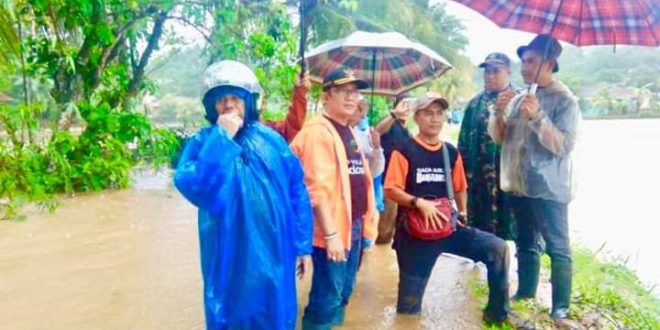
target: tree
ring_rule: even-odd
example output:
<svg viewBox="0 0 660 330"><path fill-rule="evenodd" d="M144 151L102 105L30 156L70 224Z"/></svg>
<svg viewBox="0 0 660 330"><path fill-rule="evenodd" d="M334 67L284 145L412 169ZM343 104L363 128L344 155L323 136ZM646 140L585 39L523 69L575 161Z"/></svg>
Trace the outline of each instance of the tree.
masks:
<svg viewBox="0 0 660 330"><path fill-rule="evenodd" d="M35 2L15 1L15 10L19 24L31 24L32 28L26 36L24 41L28 70L31 76L49 79L54 83L51 94L58 104L64 107L68 104L75 104L79 101L91 99L97 96L115 106L122 104L146 87L144 83L147 64L165 33L165 24L168 19L179 18L176 14L181 13L193 16L195 12L204 12L204 5L183 2L138 0L125 1L115 0L110 1L96 0L47 0Z"/></svg>
<svg viewBox="0 0 660 330"><path fill-rule="evenodd" d="M284 109L290 97L298 67L296 63L298 44L298 36L288 15L286 5L278 1L252 1L222 0L213 9L213 15L215 23L211 35L211 44L207 45L211 62L223 59L237 60L253 68L266 94L262 100L264 107L275 109Z"/></svg>
<svg viewBox="0 0 660 330"><path fill-rule="evenodd" d="M172 133L154 128L144 115L133 112L129 102L142 91L149 87L145 74L150 59L162 39L167 36L165 21L172 19L186 19L191 23L203 21L204 3L179 1L115 0L55 0L27 1L17 0L0 6L1 68L21 67L23 76L24 103L16 106L3 106L0 110L0 122L8 137L0 146L0 199L9 198L9 203L0 205L5 214L11 216L17 204L24 200L50 202L53 193L95 190L126 187L131 166L145 160L161 163L167 160L176 147L176 140ZM81 134L75 137L66 130L55 130L50 134L38 134L45 141L35 141L33 136L40 132L37 118L45 108L43 102L31 102L40 98L29 96L28 90L44 90L48 92L34 95L50 94L58 107L71 113L80 113L86 124ZM133 150L128 148L130 142L138 146Z"/></svg>

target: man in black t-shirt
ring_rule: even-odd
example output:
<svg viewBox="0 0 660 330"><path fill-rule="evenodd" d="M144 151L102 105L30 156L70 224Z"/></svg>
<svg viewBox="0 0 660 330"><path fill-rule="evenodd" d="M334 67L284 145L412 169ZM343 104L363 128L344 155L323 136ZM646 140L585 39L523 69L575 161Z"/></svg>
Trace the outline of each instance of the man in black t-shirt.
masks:
<svg viewBox="0 0 660 330"><path fill-rule="evenodd" d="M406 122L410 114L410 105L413 100L408 93L402 93L396 97L394 104L394 110L377 124L376 131L381 134L381 144L384 151L385 161L385 167L384 172L386 174L392 152L399 149L400 145L412 137L406 127ZM389 244L392 240L394 233L397 204L385 198L385 210L380 213L380 218L378 230L378 236L376 240L376 244Z"/></svg>
<svg viewBox="0 0 660 330"><path fill-rule="evenodd" d="M341 69L328 73L324 79L322 97L324 104L324 113L308 121L294 139L291 145L292 150L299 156L305 171L305 179L314 212L314 233L312 259L313 263L312 284L308 303L302 321L302 330L327 329L343 323L347 305L354 288L363 240L375 240L377 228L377 217L371 173L348 122L357 109L360 91L368 86L366 82L354 76L351 70Z"/></svg>
<svg viewBox="0 0 660 330"><path fill-rule="evenodd" d="M413 107L415 121L420 132L392 154L384 185L386 196L399 205L397 228L393 246L396 252L399 269L399 279L397 305L397 314L420 314L425 289L438 256L444 252L468 258L486 265L489 291L488 300L483 316L486 325L508 325L515 329L528 328L529 324L509 312L508 291L509 250L505 241L494 235L465 225L464 220L453 221L459 214L462 219L467 218L467 182L460 154L454 146L441 140L440 136L449 103L437 93L428 92L417 99ZM411 230L411 217L414 213L423 218L425 230L441 229L452 226L444 238L430 239ZM455 198L456 210L448 213L436 204L439 200L446 201Z"/></svg>

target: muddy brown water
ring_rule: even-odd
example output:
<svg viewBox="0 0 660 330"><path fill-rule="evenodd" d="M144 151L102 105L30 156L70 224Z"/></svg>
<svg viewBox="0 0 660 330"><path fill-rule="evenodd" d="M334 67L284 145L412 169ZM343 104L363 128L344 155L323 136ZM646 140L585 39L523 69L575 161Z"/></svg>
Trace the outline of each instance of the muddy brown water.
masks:
<svg viewBox="0 0 660 330"><path fill-rule="evenodd" d="M0 329L204 329L204 321L196 217L196 210L170 186L168 174L143 175L131 189L84 195L63 199L61 207L52 215L28 210L28 219L23 222L0 221ZM470 261L453 257L443 257L439 259L429 284L421 317L396 316L395 309L398 270L394 253L388 246L378 246L366 254L358 279L357 289L349 305L344 329L480 329L481 306L468 295L467 281L473 276L483 277L483 270ZM310 275L299 283L299 315L306 304Z"/></svg>

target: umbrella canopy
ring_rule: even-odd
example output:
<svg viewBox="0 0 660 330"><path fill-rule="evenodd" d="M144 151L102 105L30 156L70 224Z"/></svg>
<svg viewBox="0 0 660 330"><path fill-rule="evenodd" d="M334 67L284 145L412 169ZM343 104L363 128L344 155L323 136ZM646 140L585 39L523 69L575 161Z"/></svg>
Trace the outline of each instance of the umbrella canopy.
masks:
<svg viewBox="0 0 660 330"><path fill-rule="evenodd" d="M538 34L549 34L555 38L577 46L600 45L625 45L660 46L660 1L656 0L537 0L533 1L521 0L455 0L455 1L475 10L491 20L499 26L505 28L525 31Z"/></svg>
<svg viewBox="0 0 660 330"><path fill-rule="evenodd" d="M345 38L329 41L309 51L306 57L311 80L321 83L326 74L337 68L351 68L355 75L372 83L372 92L376 94L394 96L430 81L440 76L452 67L448 61L426 46L410 40L403 35L395 32L375 33L357 31Z"/></svg>

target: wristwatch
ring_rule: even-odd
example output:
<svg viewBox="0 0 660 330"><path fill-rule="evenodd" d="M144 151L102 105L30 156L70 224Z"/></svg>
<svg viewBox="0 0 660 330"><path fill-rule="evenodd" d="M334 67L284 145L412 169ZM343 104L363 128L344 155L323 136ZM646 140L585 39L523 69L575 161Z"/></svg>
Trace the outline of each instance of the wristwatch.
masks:
<svg viewBox="0 0 660 330"><path fill-rule="evenodd" d="M417 208L417 203L418 197L413 197L411 201L410 202L410 203L413 208Z"/></svg>
<svg viewBox="0 0 660 330"><path fill-rule="evenodd" d="M458 220L462 222L465 222L467 219L467 212L465 211L461 211L463 212L459 212L458 216Z"/></svg>
<svg viewBox="0 0 660 330"><path fill-rule="evenodd" d="M397 119L396 115L395 115L394 111L390 111L389 113L390 115L393 119Z"/></svg>

